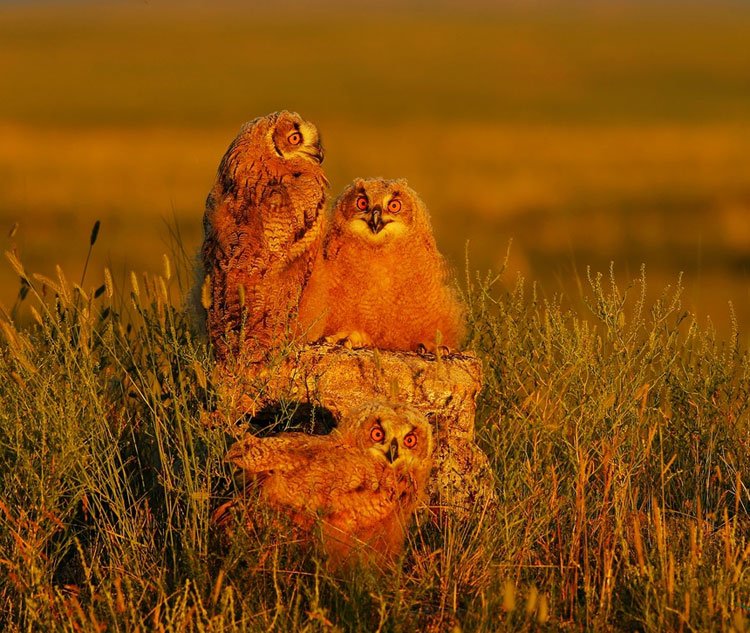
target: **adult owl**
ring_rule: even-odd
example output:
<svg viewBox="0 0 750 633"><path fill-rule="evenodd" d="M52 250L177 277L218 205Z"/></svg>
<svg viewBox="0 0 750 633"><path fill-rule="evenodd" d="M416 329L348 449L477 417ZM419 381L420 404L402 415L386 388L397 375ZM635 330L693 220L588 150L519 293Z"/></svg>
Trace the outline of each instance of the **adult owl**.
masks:
<svg viewBox="0 0 750 633"><path fill-rule="evenodd" d="M458 348L464 332L464 309L452 282L448 267L438 251L425 205L404 180L360 179L346 188L334 204L331 223L300 306L300 321L307 329L308 340L314 341L322 337L335 341L345 341L354 346L371 346L394 350L435 349L437 341L449 348Z"/></svg>
<svg viewBox="0 0 750 633"><path fill-rule="evenodd" d="M198 274L203 307L207 310L206 328L217 358L221 361L230 356L240 356L247 361L260 361L283 339L289 328L290 316L296 313L301 293L309 278L311 267L322 239L322 215L328 184L321 166L324 154L317 127L295 113L280 111L247 123L232 142L221 160L215 183L207 198L204 219L204 238L201 250L202 270Z"/></svg>
<svg viewBox="0 0 750 633"><path fill-rule="evenodd" d="M408 405L382 401L371 401L346 415L339 426L326 436L290 433L264 438L248 435L232 446L225 458L244 471L244 475L259 486L262 499L271 507L285 513L296 526L309 535L318 524L330 566L335 568L359 560L391 560L399 555L403 548L406 530L419 501L424 494L432 465L432 432L426 417Z"/></svg>

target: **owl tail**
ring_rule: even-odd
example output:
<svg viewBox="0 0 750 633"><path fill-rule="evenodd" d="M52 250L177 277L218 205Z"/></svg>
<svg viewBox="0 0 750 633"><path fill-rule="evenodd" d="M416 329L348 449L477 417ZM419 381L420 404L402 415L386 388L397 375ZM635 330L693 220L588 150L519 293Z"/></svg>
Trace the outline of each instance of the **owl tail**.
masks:
<svg viewBox="0 0 750 633"><path fill-rule="evenodd" d="M238 505L236 500L232 500L221 505L214 510L211 516L213 524L222 529L226 527L232 520L232 514L235 510L237 505Z"/></svg>

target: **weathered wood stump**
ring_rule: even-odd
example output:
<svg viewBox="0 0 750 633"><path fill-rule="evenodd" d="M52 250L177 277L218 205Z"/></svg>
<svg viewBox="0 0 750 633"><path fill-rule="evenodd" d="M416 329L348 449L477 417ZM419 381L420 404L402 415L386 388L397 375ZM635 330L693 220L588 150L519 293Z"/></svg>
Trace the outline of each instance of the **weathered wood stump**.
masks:
<svg viewBox="0 0 750 633"><path fill-rule="evenodd" d="M221 380L220 407L223 419L236 420L271 407L299 403L327 409L337 419L350 410L372 399L390 399L397 383L398 399L421 410L432 423L435 440L435 465L429 487L430 505L435 511L450 510L464 514L475 508L482 508L495 501L493 478L486 455L474 444L476 400L481 387L481 362L471 354L453 353L440 357L412 353L365 349L350 350L344 347L322 344L304 347L259 371L227 367ZM246 430L238 425L236 435Z"/></svg>

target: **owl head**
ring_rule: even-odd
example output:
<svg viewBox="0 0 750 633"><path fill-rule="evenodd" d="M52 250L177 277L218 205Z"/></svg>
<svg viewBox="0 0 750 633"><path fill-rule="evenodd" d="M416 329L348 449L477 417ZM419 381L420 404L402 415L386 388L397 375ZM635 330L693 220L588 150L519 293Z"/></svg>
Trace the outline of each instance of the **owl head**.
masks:
<svg viewBox="0 0 750 633"><path fill-rule="evenodd" d="M303 173L314 173L327 186L321 167L324 156L324 152L319 133L315 125L294 112L280 111L253 120L245 124L238 135L232 142L223 157L218 170L218 181L221 185L221 193L235 194L243 185L254 185L258 180L261 167L279 178L289 175L298 176Z"/></svg>
<svg viewBox="0 0 750 633"><path fill-rule="evenodd" d="M315 125L305 120L296 113L285 111L280 111L268 116L268 141L272 146L277 156L286 160L293 160L298 159L319 164L323 161L324 153L319 133Z"/></svg>
<svg viewBox="0 0 750 633"><path fill-rule="evenodd" d="M403 472L412 468L422 468L432 456L433 442L431 427L426 417L416 409L404 404L374 400L352 411L342 422L339 428L342 432L351 433L355 444L380 460L384 460L394 468Z"/></svg>
<svg viewBox="0 0 750 633"><path fill-rule="evenodd" d="M381 246L397 242L413 233L415 225L430 225L425 206L416 193L410 188L405 180L357 179L345 189L334 204L332 225L344 236L354 238L374 246Z"/></svg>

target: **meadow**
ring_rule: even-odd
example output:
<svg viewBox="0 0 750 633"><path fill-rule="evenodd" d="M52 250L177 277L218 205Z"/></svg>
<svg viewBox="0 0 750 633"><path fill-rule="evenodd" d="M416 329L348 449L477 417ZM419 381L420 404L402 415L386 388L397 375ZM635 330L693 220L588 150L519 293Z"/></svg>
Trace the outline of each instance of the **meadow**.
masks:
<svg viewBox="0 0 750 633"><path fill-rule="evenodd" d="M734 342L722 342L683 313L679 288L668 289L652 307L645 303L645 278L628 294L607 277L590 279L585 297L594 316L584 319L554 303L544 302L523 282L507 292L497 279L473 279L467 299L471 315L469 346L483 360L485 379L477 420L478 442L490 458L498 506L475 508L468 519L447 514L434 524L425 513L410 531L405 556L382 574L367 569L330 573L315 552L286 539L275 523L248 531L239 512L229 538L212 523L211 513L235 494L229 467L222 460L231 440L226 431L203 422L219 401L210 351L192 332L181 306L168 298L182 273L166 260L161 275L134 276L123 289L107 277L97 296L80 291L61 274L55 279L34 278L11 256L13 268L28 280L34 327L19 328L2 316L0 407L0 620L8 631L487 631L582 630L605 631L747 631L750 584L749 460L750 426L750 357ZM289 427L295 407L289 402L274 423ZM264 511L249 503L246 510L257 526Z"/></svg>
<svg viewBox="0 0 750 633"><path fill-rule="evenodd" d="M11 631L579 631L745 631L750 627L750 457L750 156L750 49L746 45L750 8L743 3L482 5L347 6L334 2L315 9L292 1L272 9L142 4L0 6L0 71L8 88L0 101L0 218L7 263L0 271L0 563L0 628ZM201 421L218 400L211 351L191 327L183 309L192 257L200 242L203 203L223 151L243 121L279 108L295 109L317 123L323 134L332 196L357 175L405 176L428 204L440 248L453 263L470 313L467 347L483 361L485 386L479 397L478 442L490 458L499 504L461 521L445 516L437 526L420 514L402 560L386 573L328 573L315 552L285 541L272 529L222 538L211 526L211 512L234 493L230 468L221 460L232 438ZM95 220L101 227L87 259Z"/></svg>

